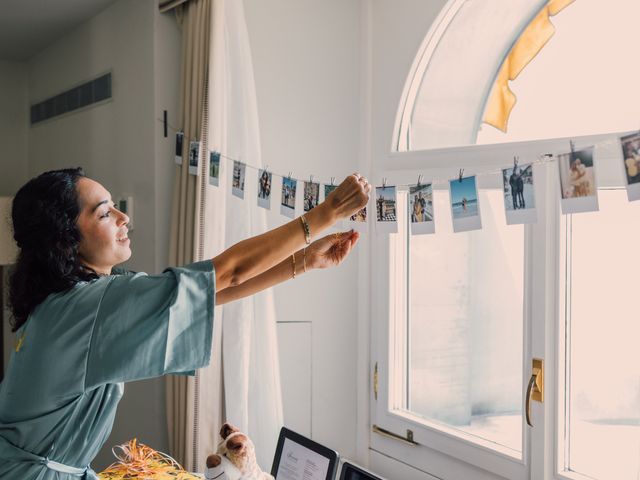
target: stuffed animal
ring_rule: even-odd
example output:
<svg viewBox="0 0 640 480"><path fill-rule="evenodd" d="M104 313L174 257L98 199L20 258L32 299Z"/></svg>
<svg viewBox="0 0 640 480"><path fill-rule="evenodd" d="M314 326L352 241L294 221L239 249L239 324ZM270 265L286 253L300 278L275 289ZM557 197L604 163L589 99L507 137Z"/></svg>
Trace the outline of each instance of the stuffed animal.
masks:
<svg viewBox="0 0 640 480"><path fill-rule="evenodd" d="M221 429L220 433L222 440L218 447L216 454L212 454L207 457L206 463L205 478L209 480L274 480L273 476L261 470L256 461L254 445L248 437L232 425L225 423Z"/></svg>

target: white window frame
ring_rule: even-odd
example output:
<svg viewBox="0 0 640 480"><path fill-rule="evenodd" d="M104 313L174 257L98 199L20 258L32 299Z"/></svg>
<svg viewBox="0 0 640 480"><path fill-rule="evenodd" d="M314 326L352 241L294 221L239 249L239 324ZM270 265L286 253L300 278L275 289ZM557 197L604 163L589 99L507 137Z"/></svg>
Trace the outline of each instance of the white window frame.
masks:
<svg viewBox="0 0 640 480"><path fill-rule="evenodd" d="M564 423L563 410L564 395L560 398L564 383L564 347L563 286L558 283L563 260L560 242L560 220L557 163L536 166L538 223L525 227L525 269L523 371L523 401L532 358L543 358L545 362L545 404L532 403L533 430L523 426L523 458L517 459L503 451L490 449L489 442L470 442L457 430L425 425L406 413L395 411L394 407L401 404L402 398L392 396L389 386L400 382L389 370L394 354L390 340L403 333L402 329L406 322L406 313L395 300L405 287L402 269L407 251L393 235L375 235L371 243L372 275L371 289L372 335L371 367L378 365L379 392L376 401L372 396L371 423L402 436L408 427L413 431L414 439L420 446L410 447L372 432L369 444L373 450L410 465L417 469L445 479L462 478L510 479L543 478L558 480L586 480L585 476L563 472L564 456L560 448ZM390 154L373 178L387 178L390 183L413 184L419 173L424 175L424 180L455 178L459 168L464 168L466 174L494 171L509 164L515 154L524 162L547 152L556 154L568 150L569 138L505 144L468 146L457 148L395 153ZM607 134L573 138L577 146L604 145L596 150L596 163L607 159L606 166L598 165L598 188L619 187L621 184L618 134ZM499 173L493 181L490 177L479 177L479 188L502 188ZM402 364L403 359L396 359L395 364ZM446 216L450 212L435 212ZM447 186L435 185L435 189Z"/></svg>

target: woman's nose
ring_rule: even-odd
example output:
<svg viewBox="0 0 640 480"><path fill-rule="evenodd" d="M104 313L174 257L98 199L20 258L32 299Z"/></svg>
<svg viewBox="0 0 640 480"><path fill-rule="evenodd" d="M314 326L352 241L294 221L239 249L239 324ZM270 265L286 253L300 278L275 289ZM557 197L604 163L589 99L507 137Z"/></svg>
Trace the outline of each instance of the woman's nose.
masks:
<svg viewBox="0 0 640 480"><path fill-rule="evenodd" d="M119 216L118 221L118 225L120 225L125 224L125 225L130 223L130 219L129 218L125 213L118 210L118 212L117 210Z"/></svg>

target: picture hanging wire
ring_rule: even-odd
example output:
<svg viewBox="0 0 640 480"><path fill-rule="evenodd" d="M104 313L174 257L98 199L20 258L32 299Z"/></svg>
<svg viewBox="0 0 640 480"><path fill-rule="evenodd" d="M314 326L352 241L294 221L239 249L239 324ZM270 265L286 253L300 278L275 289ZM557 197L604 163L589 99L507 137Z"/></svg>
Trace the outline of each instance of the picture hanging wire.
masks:
<svg viewBox="0 0 640 480"><path fill-rule="evenodd" d="M530 163L537 164L544 164L557 161L553 153L541 153L536 160ZM503 169L496 169L494 170L487 170L474 175L478 177L481 177L493 175L497 173L501 173ZM601 145L608 145L620 140L616 138L610 138L594 144ZM216 153L222 158L233 161L240 161L218 151L213 151ZM432 182L434 185L447 182L447 179L433 179ZM181 132L167 121L167 124L170 130L175 133ZM570 146L573 152L575 149L575 145L573 140L570 141ZM245 164L246 167L258 170L259 168L249 164ZM399 187L409 187L409 184L395 184ZM464 169L460 169L459 180L461 180ZM335 185L335 177L331 177L331 185ZM164 118L158 118L157 120L162 123L164 122ZM290 171L288 178L291 179L292 174ZM275 175L283 177L284 176L274 172Z"/></svg>

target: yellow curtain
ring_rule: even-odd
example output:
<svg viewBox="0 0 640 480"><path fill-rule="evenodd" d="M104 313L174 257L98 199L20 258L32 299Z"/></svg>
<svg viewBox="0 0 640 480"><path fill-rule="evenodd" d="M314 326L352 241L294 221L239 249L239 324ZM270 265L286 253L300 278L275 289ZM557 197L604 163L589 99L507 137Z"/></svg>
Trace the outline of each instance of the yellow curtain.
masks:
<svg viewBox="0 0 640 480"><path fill-rule="evenodd" d="M513 81L533 58L538 54L555 32L555 29L549 18L555 15L572 3L575 0L551 0L541 10L522 33L503 63L497 76L485 109L484 122L506 132L510 113L516 102L516 98L509 86L509 81Z"/></svg>

